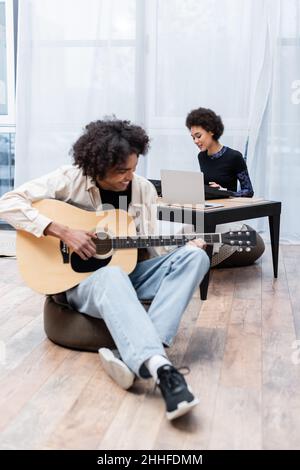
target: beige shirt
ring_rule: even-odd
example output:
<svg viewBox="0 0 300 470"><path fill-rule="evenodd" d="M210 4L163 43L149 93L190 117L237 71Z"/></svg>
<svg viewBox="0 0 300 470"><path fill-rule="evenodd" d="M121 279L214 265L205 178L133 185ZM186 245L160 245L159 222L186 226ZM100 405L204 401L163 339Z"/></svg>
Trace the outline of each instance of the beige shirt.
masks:
<svg viewBox="0 0 300 470"><path fill-rule="evenodd" d="M31 204L32 202L47 198L60 200L71 204L83 209L94 211L102 210L101 198L99 189L90 177L83 176L82 170L75 166L69 165L65 165L50 173L26 183L12 191L6 193L0 199L0 216L15 228L27 231L38 237L42 236L45 229L52 221L52 220L39 213L37 209L33 208ZM132 199L127 212L132 216L135 221L137 232L142 235L153 234L157 233L157 194L153 185L145 178L135 174L132 181Z"/></svg>

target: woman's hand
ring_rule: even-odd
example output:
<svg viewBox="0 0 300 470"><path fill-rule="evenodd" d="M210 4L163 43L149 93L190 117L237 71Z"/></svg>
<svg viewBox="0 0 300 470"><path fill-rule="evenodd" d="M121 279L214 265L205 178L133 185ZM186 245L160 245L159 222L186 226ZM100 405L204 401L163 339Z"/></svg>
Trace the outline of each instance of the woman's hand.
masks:
<svg viewBox="0 0 300 470"><path fill-rule="evenodd" d="M209 185L210 187L219 188L221 187L218 183L214 182L209 182Z"/></svg>

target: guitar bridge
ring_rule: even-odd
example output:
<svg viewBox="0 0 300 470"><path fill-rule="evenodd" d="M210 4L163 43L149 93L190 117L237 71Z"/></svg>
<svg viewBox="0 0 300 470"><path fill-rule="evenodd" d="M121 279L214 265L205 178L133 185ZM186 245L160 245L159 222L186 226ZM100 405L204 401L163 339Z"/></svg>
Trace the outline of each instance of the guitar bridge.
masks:
<svg viewBox="0 0 300 470"><path fill-rule="evenodd" d="M63 261L64 264L68 264L70 261L70 256L69 249L67 245L67 244L62 241L60 241L60 251L62 255Z"/></svg>

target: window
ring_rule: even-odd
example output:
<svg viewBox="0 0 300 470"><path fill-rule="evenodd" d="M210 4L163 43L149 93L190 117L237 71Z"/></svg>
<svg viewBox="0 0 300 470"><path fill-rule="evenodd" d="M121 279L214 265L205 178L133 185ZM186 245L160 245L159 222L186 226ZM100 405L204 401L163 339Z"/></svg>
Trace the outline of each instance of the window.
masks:
<svg viewBox="0 0 300 470"><path fill-rule="evenodd" d="M1 128L0 137L0 187L1 195L13 188L14 172L14 161L15 153L14 149L15 139L15 132L5 132Z"/></svg>
<svg viewBox="0 0 300 470"><path fill-rule="evenodd" d="M14 163L15 121L15 62L14 39L14 5L13 0L0 0L0 195L11 189L13 185ZM15 1L15 6L18 4Z"/></svg>
<svg viewBox="0 0 300 470"><path fill-rule="evenodd" d="M15 84L14 75L15 71L14 62L15 61L14 54L14 33L13 10L13 2L10 0L0 0L0 126L4 125L15 126Z"/></svg>

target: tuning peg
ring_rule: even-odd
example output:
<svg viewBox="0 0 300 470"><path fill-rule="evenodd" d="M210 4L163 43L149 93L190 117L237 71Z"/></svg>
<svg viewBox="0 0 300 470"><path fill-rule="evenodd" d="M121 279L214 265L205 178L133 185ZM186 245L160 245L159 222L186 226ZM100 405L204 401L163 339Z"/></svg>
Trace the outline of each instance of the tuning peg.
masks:
<svg viewBox="0 0 300 470"><path fill-rule="evenodd" d="M245 251L248 252L252 251L251 250L250 246L249 248L248 246Z"/></svg>
<svg viewBox="0 0 300 470"><path fill-rule="evenodd" d="M240 247L236 250L239 252L243 252L245 250L241 247Z"/></svg>

